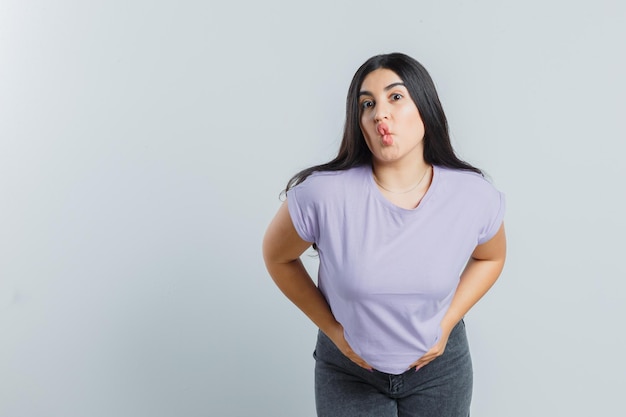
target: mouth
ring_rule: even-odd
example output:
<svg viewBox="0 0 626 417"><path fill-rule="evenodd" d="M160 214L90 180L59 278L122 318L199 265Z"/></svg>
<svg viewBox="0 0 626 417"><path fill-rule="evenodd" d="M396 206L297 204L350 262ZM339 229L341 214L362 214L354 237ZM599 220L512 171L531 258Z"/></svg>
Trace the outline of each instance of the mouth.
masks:
<svg viewBox="0 0 626 417"><path fill-rule="evenodd" d="M392 145L394 142L391 132L389 131L389 127L384 123L380 123L377 127L377 131L381 136L381 140L383 145L388 146Z"/></svg>
<svg viewBox="0 0 626 417"><path fill-rule="evenodd" d="M380 123L376 128L378 132L381 136L389 135L390 134L389 129L389 127L384 123Z"/></svg>

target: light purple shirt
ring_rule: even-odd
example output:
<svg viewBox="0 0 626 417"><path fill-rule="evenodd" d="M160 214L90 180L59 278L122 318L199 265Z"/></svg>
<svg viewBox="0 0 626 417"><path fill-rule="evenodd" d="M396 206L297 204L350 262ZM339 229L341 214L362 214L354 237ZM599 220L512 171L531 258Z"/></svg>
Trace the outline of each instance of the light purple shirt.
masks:
<svg viewBox="0 0 626 417"><path fill-rule="evenodd" d="M476 246L490 240L500 228L504 214L504 197L488 181L476 173L434 166L431 185L418 207L411 210L398 207L384 197L374 182L370 166L362 166L343 171L316 172L288 192L288 207L295 228L302 239L317 244L320 259L318 286L326 298L335 317L344 327L346 340L357 354L379 371L399 375L434 345L441 335L440 322L449 306L459 281L459 276Z"/></svg>

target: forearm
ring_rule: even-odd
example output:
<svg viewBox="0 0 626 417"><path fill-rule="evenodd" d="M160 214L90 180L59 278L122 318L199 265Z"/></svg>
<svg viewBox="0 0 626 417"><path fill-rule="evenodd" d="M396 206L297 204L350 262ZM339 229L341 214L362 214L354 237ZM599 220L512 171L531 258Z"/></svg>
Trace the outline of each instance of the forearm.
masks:
<svg viewBox="0 0 626 417"><path fill-rule="evenodd" d="M297 259L292 261L283 263L271 263L267 265L268 272L276 284L289 300L293 302L305 315L327 335L336 330L339 325L332 313L330 308L325 298L313 281L300 260Z"/></svg>
<svg viewBox="0 0 626 417"><path fill-rule="evenodd" d="M502 250L501 256L493 259L481 259L472 257L463 272L451 303L441 322L442 336L432 348L409 367L414 367L418 370L443 354L449 336L453 328L490 288L494 284L501 272L504 264L504 253Z"/></svg>
<svg viewBox="0 0 626 417"><path fill-rule="evenodd" d="M442 330L449 332L465 315L487 292L493 285L498 278L503 268L504 263L504 259L490 260L480 260L471 258L460 277L460 281L450 306L441 323Z"/></svg>

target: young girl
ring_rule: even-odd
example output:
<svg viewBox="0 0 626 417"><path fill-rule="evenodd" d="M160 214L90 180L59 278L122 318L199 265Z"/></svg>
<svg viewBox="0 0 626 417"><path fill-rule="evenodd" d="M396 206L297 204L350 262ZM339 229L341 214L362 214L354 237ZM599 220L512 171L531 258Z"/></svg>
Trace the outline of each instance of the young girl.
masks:
<svg viewBox="0 0 626 417"><path fill-rule="evenodd" d="M330 162L300 171L287 183L287 198L268 227L262 247L267 270L281 291L320 328L316 349L315 388L318 417L364 417L409 416L468 417L472 391L472 369L463 316L491 288L503 269L506 250L503 195L484 178L480 170L459 159L451 146L446 119L431 77L420 63L405 54L395 53L371 57L356 71L348 91L345 130L337 157ZM318 286L311 278L298 257L313 244L319 255Z"/></svg>

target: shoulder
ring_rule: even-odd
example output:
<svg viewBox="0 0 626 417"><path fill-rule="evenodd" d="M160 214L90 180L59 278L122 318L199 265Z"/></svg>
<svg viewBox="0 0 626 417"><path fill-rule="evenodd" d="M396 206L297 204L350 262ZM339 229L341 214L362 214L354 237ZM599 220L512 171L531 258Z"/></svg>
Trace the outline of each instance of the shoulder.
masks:
<svg viewBox="0 0 626 417"><path fill-rule="evenodd" d="M440 176L439 183L441 187L457 194L464 195L472 194L473 196L482 195L486 197L498 194L500 193L491 182L481 175L472 171L462 170L437 166L437 172Z"/></svg>
<svg viewBox="0 0 626 417"><path fill-rule="evenodd" d="M345 207L346 202L353 199L355 195L364 194L362 191L366 183L367 173L367 167L363 166L340 171L328 171L316 172L307 177L303 182L292 188L287 193L288 207L294 226L302 239L308 242L316 242L320 235L320 224L328 222L330 218L335 218L343 212L342 207Z"/></svg>
<svg viewBox="0 0 626 417"><path fill-rule="evenodd" d="M482 212L495 210L498 211L503 210L505 202L505 196L488 179L477 173L470 171L438 167L439 176L436 193L442 200L447 202L466 211Z"/></svg>
<svg viewBox="0 0 626 417"><path fill-rule="evenodd" d="M477 228L477 244L485 243L497 233L504 217L505 209L505 196L490 181L479 174L469 171L444 168L439 168L440 179L438 189L441 203L455 212L455 216L461 215Z"/></svg>
<svg viewBox="0 0 626 417"><path fill-rule="evenodd" d="M344 193L351 190L359 189L360 185L364 184L368 174L371 170L366 166L360 166L339 171L318 171L313 173L302 182L288 191L288 197L291 195L308 195L315 198L320 198L338 193Z"/></svg>

